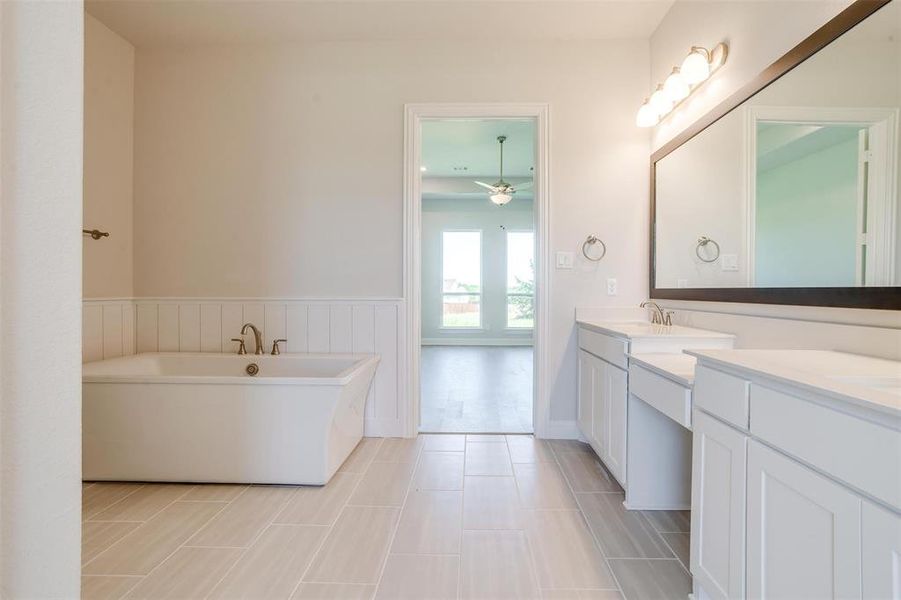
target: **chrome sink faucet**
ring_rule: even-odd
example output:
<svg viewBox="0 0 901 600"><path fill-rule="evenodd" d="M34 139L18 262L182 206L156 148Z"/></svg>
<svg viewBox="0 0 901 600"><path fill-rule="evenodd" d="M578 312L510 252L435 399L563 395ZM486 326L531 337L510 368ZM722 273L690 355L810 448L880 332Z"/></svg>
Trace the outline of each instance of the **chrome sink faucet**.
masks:
<svg viewBox="0 0 901 600"><path fill-rule="evenodd" d="M670 311L664 312L662 308L655 302L651 300L646 300L640 304L640 308L650 308L653 310L651 320L652 324L658 324L670 326L672 325L672 317L673 313Z"/></svg>
<svg viewBox="0 0 901 600"><path fill-rule="evenodd" d="M248 329L252 330L254 336L255 342L255 350L254 354L259 355L264 354L263 348L262 333L258 330L256 326L251 323L245 323L241 330L241 334L244 335L246 334Z"/></svg>

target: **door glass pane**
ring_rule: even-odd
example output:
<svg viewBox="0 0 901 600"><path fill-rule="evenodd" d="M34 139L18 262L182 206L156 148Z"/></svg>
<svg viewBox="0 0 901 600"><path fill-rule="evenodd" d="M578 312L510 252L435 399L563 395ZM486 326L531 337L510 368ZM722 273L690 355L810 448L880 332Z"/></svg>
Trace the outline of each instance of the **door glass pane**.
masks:
<svg viewBox="0 0 901 600"><path fill-rule="evenodd" d="M479 293L481 285L481 232L475 231L445 231L443 235L443 292L472 293Z"/></svg>
<svg viewBox="0 0 901 600"><path fill-rule="evenodd" d="M532 328L534 324L534 236L533 232L507 232L507 326L511 328Z"/></svg>

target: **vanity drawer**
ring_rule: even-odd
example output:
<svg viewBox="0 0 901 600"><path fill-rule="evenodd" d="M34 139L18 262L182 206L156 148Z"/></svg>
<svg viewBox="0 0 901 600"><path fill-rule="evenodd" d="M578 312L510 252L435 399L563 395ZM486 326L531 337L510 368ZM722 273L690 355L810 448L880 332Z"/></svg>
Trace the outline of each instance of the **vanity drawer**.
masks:
<svg viewBox="0 0 901 600"><path fill-rule="evenodd" d="M626 355L628 351L627 342L618 338L606 335L580 327L578 331L579 347L596 356L604 360L625 370L628 369L627 357Z"/></svg>
<svg viewBox="0 0 901 600"><path fill-rule="evenodd" d="M880 500L884 501L897 509L901 509L901 432L792 395L774 390L754 383L751 387L751 433L788 454L792 455Z"/></svg>
<svg viewBox="0 0 901 600"><path fill-rule="evenodd" d="M680 385L654 372L637 365L632 364L629 370L629 388L631 393L684 427L691 429L691 390Z"/></svg>
<svg viewBox="0 0 901 600"><path fill-rule="evenodd" d="M698 365L695 372L694 391L694 402L696 406L742 429L748 429L749 421L749 382L741 378L721 372L706 366Z"/></svg>

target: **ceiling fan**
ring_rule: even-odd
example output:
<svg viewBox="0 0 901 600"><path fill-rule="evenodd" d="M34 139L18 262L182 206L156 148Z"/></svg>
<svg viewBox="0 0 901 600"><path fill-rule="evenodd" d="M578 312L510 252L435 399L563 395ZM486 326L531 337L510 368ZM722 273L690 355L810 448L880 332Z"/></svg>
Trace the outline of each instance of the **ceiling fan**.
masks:
<svg viewBox="0 0 901 600"><path fill-rule="evenodd" d="M474 183L490 191L490 200L497 205L502 206L506 204L512 200L513 194L520 190L527 189L533 185L533 181L524 182L516 185L503 181L503 145L507 138L505 135L499 135L497 139L500 151L500 173L499 180L493 184L489 184L475 180Z"/></svg>

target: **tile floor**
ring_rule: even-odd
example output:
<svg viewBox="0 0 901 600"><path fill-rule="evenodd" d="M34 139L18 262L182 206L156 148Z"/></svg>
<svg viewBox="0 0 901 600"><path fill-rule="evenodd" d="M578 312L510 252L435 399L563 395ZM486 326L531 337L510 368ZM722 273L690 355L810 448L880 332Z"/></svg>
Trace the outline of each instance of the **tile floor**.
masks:
<svg viewBox="0 0 901 600"><path fill-rule="evenodd" d="M689 516L687 512L627 512L622 506L623 493L585 445L571 441L538 441L529 436L475 435L422 435L413 440L365 438L326 487L108 483L84 484L83 598L422 599L503 598L604 599L686 598L691 589L687 563Z"/></svg>
<svg viewBox="0 0 901 600"><path fill-rule="evenodd" d="M457 346L423 346L421 357L421 431L453 433L466 432L499 433L529 433L533 432L532 417L533 347Z"/></svg>

